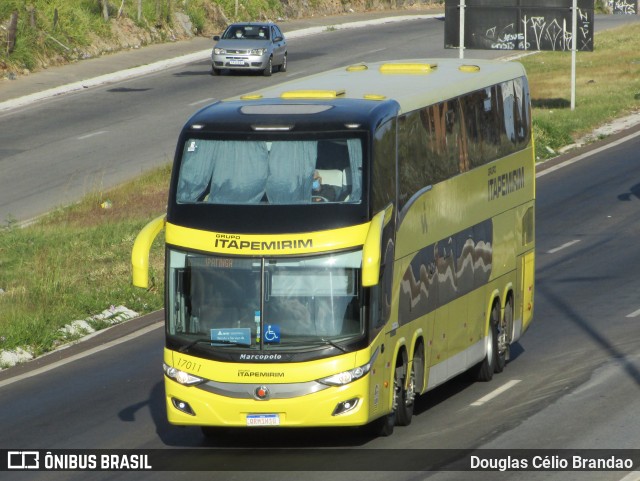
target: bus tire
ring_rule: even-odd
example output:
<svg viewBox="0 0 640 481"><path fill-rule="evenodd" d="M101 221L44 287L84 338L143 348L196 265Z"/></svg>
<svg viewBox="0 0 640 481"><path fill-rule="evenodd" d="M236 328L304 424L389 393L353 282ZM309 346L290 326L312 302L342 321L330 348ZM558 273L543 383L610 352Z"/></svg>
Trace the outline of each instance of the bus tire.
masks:
<svg viewBox="0 0 640 481"><path fill-rule="evenodd" d="M368 431L372 436L379 437L387 437L393 434L396 421L396 414L397 413L393 412L375 420L368 425Z"/></svg>
<svg viewBox="0 0 640 481"><path fill-rule="evenodd" d="M404 389L405 379L402 380L401 391L401 396L398 404L396 424L400 426L408 426L411 422L414 411L416 394L418 383L418 376L424 373L424 351L421 343L416 348L408 375L409 377L406 390ZM404 365L402 371L407 372Z"/></svg>
<svg viewBox="0 0 640 481"><path fill-rule="evenodd" d="M500 315L499 303L495 301L491 314L487 340L487 352L484 359L473 368L472 371L473 376L476 381L487 382L491 380L496 369L498 350L498 330Z"/></svg>
<svg viewBox="0 0 640 481"><path fill-rule="evenodd" d="M497 338L496 360L494 373L502 373L506 365L506 362L509 356L509 332L512 328L513 322L513 298L510 296L507 300L504 310L503 319L498 331Z"/></svg>
<svg viewBox="0 0 640 481"><path fill-rule="evenodd" d="M392 435L396 424L398 424L398 410L399 406L402 401L403 386L398 373L399 368L394 369L393 394L392 404L390 413L375 420L368 426L370 434L377 437L386 437Z"/></svg>
<svg viewBox="0 0 640 481"><path fill-rule="evenodd" d="M210 426L201 426L201 431L203 435L206 439L220 439L223 435L224 434L222 428L218 427Z"/></svg>

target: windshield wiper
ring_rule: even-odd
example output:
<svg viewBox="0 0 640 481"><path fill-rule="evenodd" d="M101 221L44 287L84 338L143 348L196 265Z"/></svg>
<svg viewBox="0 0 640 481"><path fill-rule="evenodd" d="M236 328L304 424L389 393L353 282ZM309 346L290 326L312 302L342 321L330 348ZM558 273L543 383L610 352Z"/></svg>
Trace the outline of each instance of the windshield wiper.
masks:
<svg viewBox="0 0 640 481"><path fill-rule="evenodd" d="M250 346L251 344L226 340L213 340L209 338L200 338L190 342L190 343L179 348L179 352L184 352L188 350L197 344L202 343L218 344L223 345L246 346Z"/></svg>
<svg viewBox="0 0 640 481"><path fill-rule="evenodd" d="M301 340L289 341L279 344L284 347L295 346L302 346L317 347L319 344L324 345L329 345L340 350L345 353L350 352L346 349L335 342L329 339L319 338L312 338L314 339ZM269 345L273 346L272 344Z"/></svg>
<svg viewBox="0 0 640 481"><path fill-rule="evenodd" d="M343 347L339 345L333 341L329 339L321 338L320 340L342 351L343 352L347 353L349 351Z"/></svg>

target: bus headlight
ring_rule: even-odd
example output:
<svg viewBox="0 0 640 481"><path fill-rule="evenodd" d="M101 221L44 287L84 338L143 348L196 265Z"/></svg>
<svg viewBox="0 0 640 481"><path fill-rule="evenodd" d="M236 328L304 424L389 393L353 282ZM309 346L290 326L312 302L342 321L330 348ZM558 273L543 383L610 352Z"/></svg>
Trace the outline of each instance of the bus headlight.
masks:
<svg viewBox="0 0 640 481"><path fill-rule="evenodd" d="M361 378L365 376L369 371L372 363L368 363L364 365L347 371L346 371L327 377L318 380L317 382L327 385L334 386L340 386L348 384Z"/></svg>
<svg viewBox="0 0 640 481"><path fill-rule="evenodd" d="M171 379L183 385L192 385L199 384L206 381L202 378L201 378L167 365L168 364L163 363L163 369L165 374Z"/></svg>

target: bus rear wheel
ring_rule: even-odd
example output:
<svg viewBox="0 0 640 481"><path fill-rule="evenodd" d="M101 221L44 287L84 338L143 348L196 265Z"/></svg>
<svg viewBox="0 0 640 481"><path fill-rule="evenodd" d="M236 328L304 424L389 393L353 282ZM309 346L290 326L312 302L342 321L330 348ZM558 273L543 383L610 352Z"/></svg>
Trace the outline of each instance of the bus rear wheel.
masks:
<svg viewBox="0 0 640 481"><path fill-rule="evenodd" d="M498 339L499 333L500 311L499 304L497 301L492 308L488 335L486 341L486 353L485 358L472 369L472 374L476 381L485 382L490 381L493 377L494 372L498 372L496 368L498 361Z"/></svg>
<svg viewBox="0 0 640 481"><path fill-rule="evenodd" d="M506 366L506 362L509 358L510 340L513 323L513 298L509 297L505 305L503 317L502 321L499 325L497 337L496 359L495 370L496 374L502 372Z"/></svg>

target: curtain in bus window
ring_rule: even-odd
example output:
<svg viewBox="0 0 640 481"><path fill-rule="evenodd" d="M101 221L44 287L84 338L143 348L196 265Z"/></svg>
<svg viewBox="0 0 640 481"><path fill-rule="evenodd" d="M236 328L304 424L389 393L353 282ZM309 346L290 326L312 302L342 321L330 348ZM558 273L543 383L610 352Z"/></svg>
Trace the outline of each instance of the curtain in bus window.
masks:
<svg viewBox="0 0 640 481"><path fill-rule="evenodd" d="M180 172L177 197L179 202L196 202L205 199L210 203L232 204L255 203L259 202L264 193L264 187L267 171L267 150L264 142L211 141L189 140L186 145Z"/></svg>
<svg viewBox="0 0 640 481"><path fill-rule="evenodd" d="M352 191L349 200L353 202L357 202L360 201L362 194L362 145L360 139L347 139L347 145L350 159L350 163L352 183Z"/></svg>
<svg viewBox="0 0 640 481"><path fill-rule="evenodd" d="M274 141L271 145L268 166L268 174L266 186L266 192L270 203L283 204L311 202L313 176L317 155L317 141Z"/></svg>
<svg viewBox="0 0 640 481"><path fill-rule="evenodd" d="M178 185L178 191L177 196L178 202L196 202L205 194L210 182L213 170L213 160L215 148L213 142L190 140L185 144Z"/></svg>
<svg viewBox="0 0 640 481"><path fill-rule="evenodd" d="M231 141L215 141L216 147L214 155L214 166L208 203L233 204L258 203L264 195L268 164L268 151L264 142Z"/></svg>

